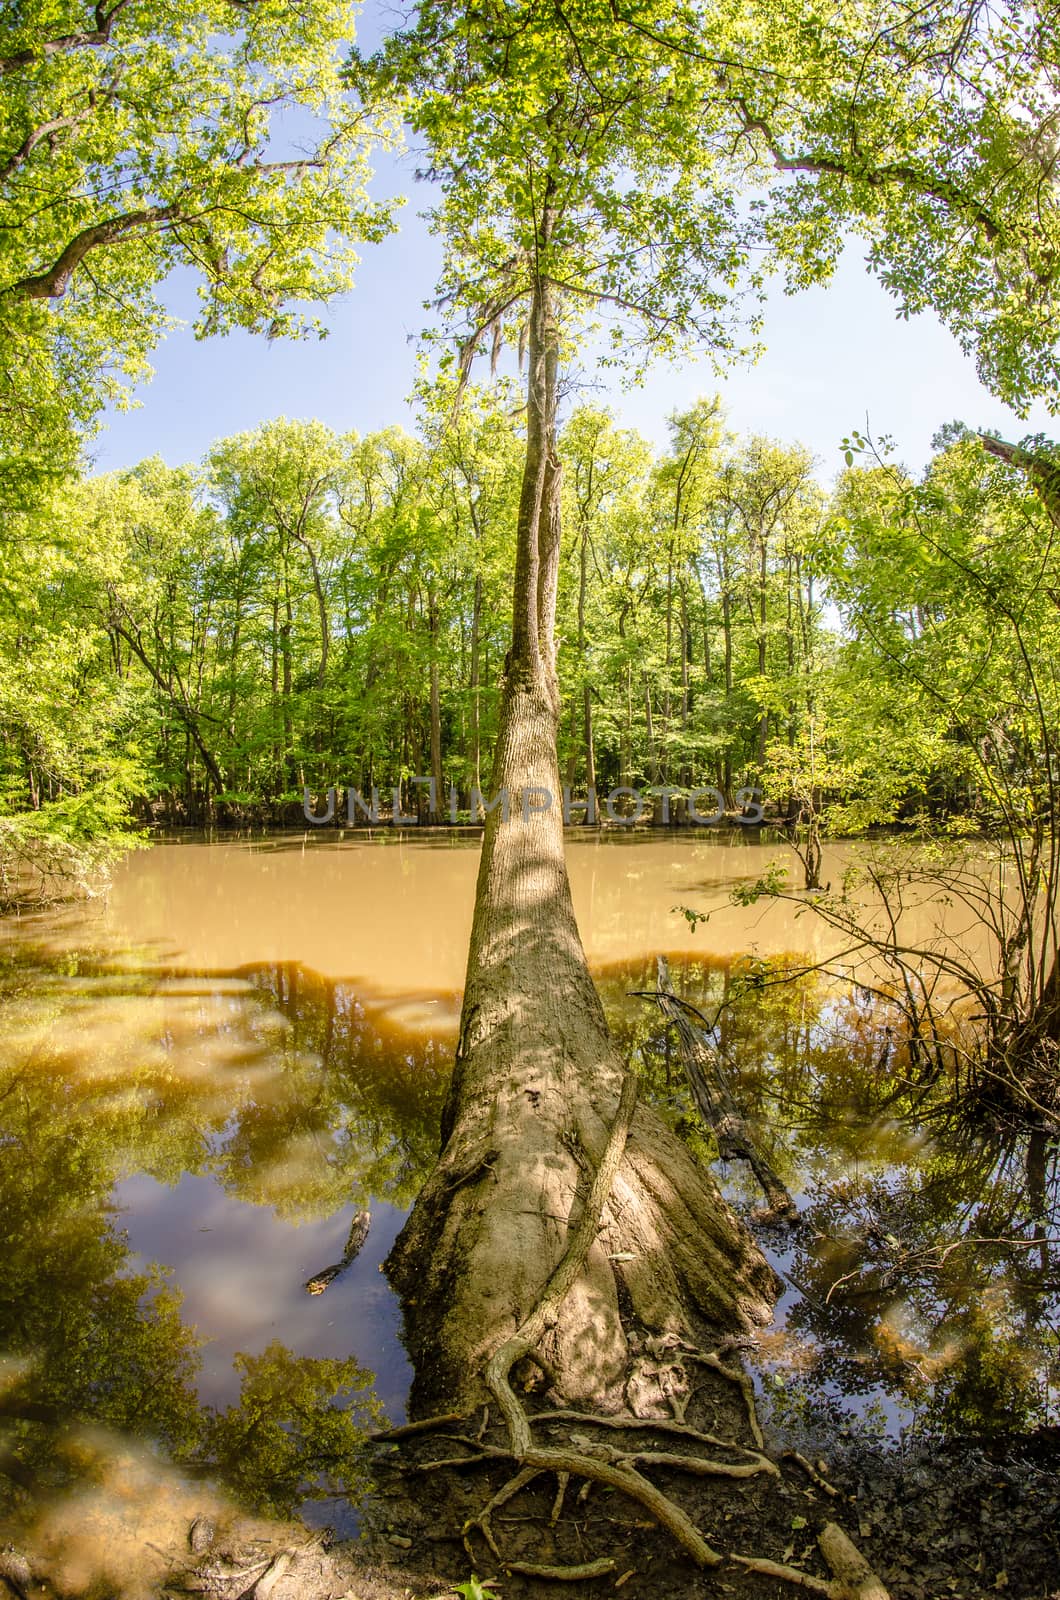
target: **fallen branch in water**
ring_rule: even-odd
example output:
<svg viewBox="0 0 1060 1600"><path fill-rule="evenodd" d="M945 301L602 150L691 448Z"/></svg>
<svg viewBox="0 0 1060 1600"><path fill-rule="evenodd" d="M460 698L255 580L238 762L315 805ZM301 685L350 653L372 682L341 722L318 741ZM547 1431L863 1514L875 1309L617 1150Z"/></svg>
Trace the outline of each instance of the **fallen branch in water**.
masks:
<svg viewBox="0 0 1060 1600"><path fill-rule="evenodd" d="M715 1051L708 1045L702 1032L693 1025L689 1012L706 1025L704 1017L674 993L666 957L660 955L657 959L658 989L652 997L666 1020L675 1028L688 1082L702 1117L717 1139L719 1152L723 1159L741 1159L748 1163L766 1198L769 1220L792 1220L797 1209L789 1191L759 1148L749 1127L733 1096Z"/></svg>

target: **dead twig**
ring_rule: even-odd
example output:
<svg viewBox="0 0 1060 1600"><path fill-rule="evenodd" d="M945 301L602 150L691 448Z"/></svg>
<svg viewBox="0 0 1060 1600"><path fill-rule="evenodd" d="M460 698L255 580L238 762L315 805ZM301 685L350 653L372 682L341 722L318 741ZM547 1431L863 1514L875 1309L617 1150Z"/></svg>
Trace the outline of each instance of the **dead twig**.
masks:
<svg viewBox="0 0 1060 1600"><path fill-rule="evenodd" d="M557 1489L550 1517L550 1526L555 1527L561 1514L567 1488L570 1478L570 1473L562 1472L557 1475Z"/></svg>
<svg viewBox="0 0 1060 1600"><path fill-rule="evenodd" d="M557 1565L537 1564L508 1561L504 1563L506 1571L524 1576L561 1581L580 1581L606 1575L616 1570L617 1564L615 1558L605 1557L586 1563L567 1565Z"/></svg>
<svg viewBox="0 0 1060 1600"><path fill-rule="evenodd" d="M520 1491L540 1475L541 1468L524 1467L499 1490L494 1495L477 1516L465 1522L462 1532L464 1548L470 1560L475 1561L475 1555L468 1537L471 1530L478 1528L494 1557L499 1560L503 1559L492 1532L491 1517L494 1511L498 1510Z"/></svg>
<svg viewBox="0 0 1060 1600"><path fill-rule="evenodd" d="M797 1450L790 1449L783 1452L783 1459L792 1459L804 1470L814 1484L830 1496L837 1497L841 1492L825 1478L819 1469Z"/></svg>

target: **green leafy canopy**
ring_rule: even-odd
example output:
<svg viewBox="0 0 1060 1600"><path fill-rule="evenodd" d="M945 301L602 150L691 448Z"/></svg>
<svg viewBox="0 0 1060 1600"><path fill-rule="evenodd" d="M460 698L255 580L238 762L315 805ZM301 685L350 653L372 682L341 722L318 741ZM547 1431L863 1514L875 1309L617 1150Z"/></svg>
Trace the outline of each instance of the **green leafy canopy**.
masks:
<svg viewBox="0 0 1060 1600"><path fill-rule="evenodd" d="M356 241L378 239L392 226L390 205L369 200L365 187L372 136L385 136L377 118L373 126L342 83L341 61L353 38L354 8L345 0L308 0L294 7L277 0L99 0L14 0L0 19L0 387L0 465L18 463L21 476L69 459L104 402L122 397L122 380L143 376L147 354L169 324L157 289L178 265L195 272L202 307L195 331L200 335L241 327L274 335L303 333L317 325L293 304L325 300L350 287Z"/></svg>

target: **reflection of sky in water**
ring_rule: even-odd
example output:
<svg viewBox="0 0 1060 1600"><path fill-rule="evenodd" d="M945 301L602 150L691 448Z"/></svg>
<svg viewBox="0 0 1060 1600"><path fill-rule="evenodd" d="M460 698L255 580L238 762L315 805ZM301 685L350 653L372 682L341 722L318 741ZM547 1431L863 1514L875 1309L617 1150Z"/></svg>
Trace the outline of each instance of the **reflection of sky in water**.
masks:
<svg viewBox="0 0 1060 1600"><path fill-rule="evenodd" d="M114 1123L100 1199L110 1193L133 1255L120 1270L127 1274L158 1262L181 1297L181 1320L204 1340L195 1381L201 1401L219 1409L239 1399L236 1353L259 1354L277 1340L297 1358L354 1358L375 1377L375 1391L392 1423L402 1420L410 1373L401 1341L399 1309L379 1268L436 1150L437 1119L452 1052L478 841L331 844L320 837L308 851L296 843L173 845L130 858L108 907L77 908L0 931L4 944L40 937L45 959L4 1005L0 1071L33 1062L33 1083L46 1112L65 1093L79 1119ZM779 990L729 1039L741 1098L805 1214L817 1205L823 1229L848 1220L821 1200L851 1177L915 1189L917 1174L946 1149L876 1103L888 1056L870 1011L818 991L796 1006ZM680 990L711 1014L731 968L721 953L765 937L766 913L712 912L711 928L695 935L672 907L697 895L723 904L734 879L747 873L759 842L629 836L571 839L571 868L579 919L598 969L619 951L669 949ZM894 1369L883 1378L873 1329L907 1328L903 1285L883 1294L861 1322L805 1313L808 1296L823 1300L834 1272L822 1247L773 1232L760 1240L786 1281L756 1378L770 1416L770 1368L856 1419L897 1435L916 1412ZM616 964L601 980L606 1003L630 1052L659 1030L655 1008L627 993L654 988L654 958ZM355 1203L372 1211L372 1229L357 1259L318 1297L306 1295L304 1281L341 1259ZM733 1203L746 1215L761 1200L741 1163L716 1170ZM782 920L771 907L773 948L803 949L810 924ZM357 1514L326 1500L304 1508L308 1520L353 1531ZM680 1098L680 1067L663 1081L656 1058L657 1101ZM166 933L177 933L174 967L159 965ZM101 965L77 953L95 947Z"/></svg>
<svg viewBox="0 0 1060 1600"><path fill-rule="evenodd" d="M217 1407L238 1400L239 1382L231 1361L237 1352L256 1354L277 1337L297 1356L342 1358L351 1355L376 1375L375 1391L392 1423L401 1422L411 1373L400 1337L400 1311L380 1267L404 1220L404 1213L381 1201L371 1202L372 1226L360 1254L321 1296L308 1296L303 1285L309 1277L341 1259L353 1214L353 1206L322 1221L294 1223L279 1218L272 1209L228 1197L212 1178L185 1175L170 1189L139 1173L117 1184L113 1199L123 1212L121 1224L137 1257L130 1269L155 1261L172 1269L171 1284L183 1294L182 1319L206 1340L197 1387L200 1399Z"/></svg>
<svg viewBox="0 0 1060 1600"><path fill-rule="evenodd" d="M945 1077L924 1076L902 1053L895 1022L864 989L831 994L819 985L784 983L775 970L737 969L706 947L698 961L670 963L676 991L714 1024L711 1039L757 1143L789 1188L801 1219L794 1229L754 1223L763 1195L745 1162L715 1163L714 1173L731 1205L754 1225L759 1243L783 1282L774 1317L746 1358L777 1442L820 1448L837 1436L896 1440L911 1433L943 1435L1030 1430L1055 1418L1056 1316L1060 1275L1046 1245L1040 1253L1031 1228L1060 1236L1055 1157L1045 1156L1035 1200L1030 1175L1034 1160L1028 1139L986 1140L961 1121ZM602 987L621 1042L641 1067L661 1108L674 1119L685 1121L693 1108L679 1056L655 1013L639 1011L629 992L653 990L655 962L608 970ZM1009 1236L995 1251L966 1245L967 1237Z"/></svg>
<svg viewBox="0 0 1060 1600"><path fill-rule="evenodd" d="M181 1318L205 1340L195 1385L201 1402L220 1408L239 1401L240 1380L233 1361L237 1353L258 1354L279 1338L294 1356L343 1359L352 1355L375 1379L373 1390L392 1425L405 1420L405 1405L412 1374L400 1337L401 1317L398 1303L380 1268L402 1225L406 1213L382 1201L371 1200L372 1227L360 1253L320 1296L308 1295L305 1280L341 1259L355 1208L351 1206L325 1220L291 1223L268 1208L233 1199L211 1178L186 1174L171 1188L142 1173L116 1184L113 1197L131 1248L130 1272L156 1261L171 1269L170 1283L182 1295ZM340 1536L355 1537L360 1525L360 1506L334 1498L304 1502L299 1515L312 1527L329 1526Z"/></svg>
<svg viewBox="0 0 1060 1600"><path fill-rule="evenodd" d="M871 1424L874 1432L883 1431L890 1439L896 1439L914 1423L916 1407L905 1400L892 1384L868 1381L861 1392L853 1392L848 1384L817 1370L813 1378L813 1391L825 1402L832 1402L853 1420ZM760 1238L759 1242L771 1265L783 1280L783 1290L776 1304L769 1334L787 1329L790 1314L804 1297L791 1280L790 1273L795 1270L795 1251L791 1248L785 1248L774 1239ZM771 1380L784 1376L787 1367L782 1344L775 1361L749 1351L747 1364L760 1402L762 1423L769 1431L772 1413L776 1410ZM788 1426L778 1416L776 1423L778 1433L783 1436ZM823 1352L811 1346L806 1352L819 1357ZM803 1344L807 1343L805 1335L794 1335ZM796 1203L804 1202L805 1196L796 1196ZM768 1333L764 1342L768 1351Z"/></svg>

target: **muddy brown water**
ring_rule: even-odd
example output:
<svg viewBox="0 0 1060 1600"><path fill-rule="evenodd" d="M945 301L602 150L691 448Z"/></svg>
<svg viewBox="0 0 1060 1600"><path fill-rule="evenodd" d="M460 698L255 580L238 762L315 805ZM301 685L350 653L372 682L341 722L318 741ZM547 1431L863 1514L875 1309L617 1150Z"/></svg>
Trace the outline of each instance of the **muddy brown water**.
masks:
<svg viewBox="0 0 1060 1600"><path fill-rule="evenodd" d="M477 839L461 836L312 837L212 843L181 838L129 856L102 899L2 924L0 940L0 1514L86 1574L118 1538L162 1538L208 1496L352 1532L365 1477L358 1441L380 1416L400 1422L409 1380L397 1306L379 1269L433 1156L456 1024L477 865ZM801 1208L798 1228L761 1236L786 1284L776 1320L754 1357L765 1418L777 1437L800 1443L1031 1430L1058 1420L1056 1152L1042 1140L998 1146L967 1134L940 1086L918 1086L904 1061L893 1018L856 986L817 977L781 983L785 965L834 955L835 940L813 916L779 904L732 907L729 892L785 850L756 832L729 836L572 835L568 855L578 921L611 1018L657 1104L711 1157L653 1005L629 993L654 987L656 954L668 954L679 991L717 1022L714 1038L738 1094ZM306 1294L305 1281L341 1257L352 1214L370 1209L372 1229L357 1259L319 1296ZM732 1201L750 1216L759 1200L743 1169L718 1169ZM947 912L924 902L915 911L924 937L937 936ZM712 911L707 927L690 928L679 906Z"/></svg>

